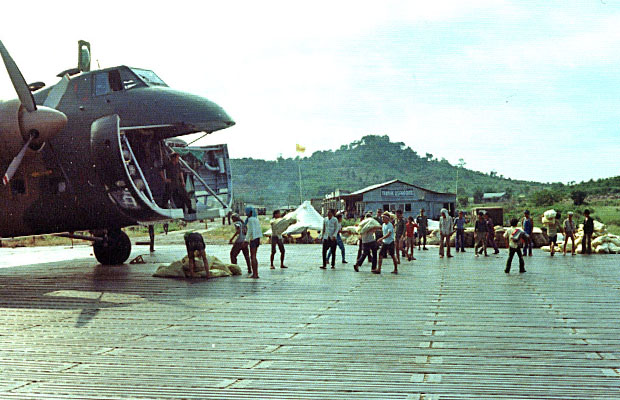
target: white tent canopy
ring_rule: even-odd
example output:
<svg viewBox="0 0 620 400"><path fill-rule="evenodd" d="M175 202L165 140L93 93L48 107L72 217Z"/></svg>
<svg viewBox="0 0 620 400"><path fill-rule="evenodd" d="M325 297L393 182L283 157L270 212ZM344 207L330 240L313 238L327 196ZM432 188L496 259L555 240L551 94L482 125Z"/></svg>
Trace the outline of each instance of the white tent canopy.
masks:
<svg viewBox="0 0 620 400"><path fill-rule="evenodd" d="M296 210L290 213L294 215L297 222L286 229L283 233L284 235L299 234L308 229L317 230L319 231L323 229L323 223L324 219L314 208L309 201L304 201ZM269 229L264 235L271 236L271 229Z"/></svg>

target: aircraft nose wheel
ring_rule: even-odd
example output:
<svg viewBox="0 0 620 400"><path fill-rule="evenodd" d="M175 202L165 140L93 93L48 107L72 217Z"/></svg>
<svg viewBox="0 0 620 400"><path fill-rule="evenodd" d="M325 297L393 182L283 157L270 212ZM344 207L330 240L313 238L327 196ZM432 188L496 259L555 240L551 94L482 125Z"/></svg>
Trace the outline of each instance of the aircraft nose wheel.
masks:
<svg viewBox="0 0 620 400"><path fill-rule="evenodd" d="M108 230L108 232L103 241L96 241L93 245L94 253L97 260L104 265L114 265L123 264L129 257L131 250L131 242L126 233L119 229Z"/></svg>

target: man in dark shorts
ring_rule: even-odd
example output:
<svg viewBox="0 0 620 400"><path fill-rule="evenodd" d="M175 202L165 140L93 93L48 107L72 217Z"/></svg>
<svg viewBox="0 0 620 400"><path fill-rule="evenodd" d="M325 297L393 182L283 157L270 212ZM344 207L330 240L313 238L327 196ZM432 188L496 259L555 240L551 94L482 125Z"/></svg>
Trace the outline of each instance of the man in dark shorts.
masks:
<svg viewBox="0 0 620 400"><path fill-rule="evenodd" d="M284 265L285 253L283 238L282 234L283 232L278 230L277 223L281 217L281 210L273 210L273 217L270 222L272 231L271 238L271 247L270 266L271 270L275 268L274 264L274 260L277 249L279 250L280 254L280 267L284 269L289 267Z"/></svg>
<svg viewBox="0 0 620 400"><path fill-rule="evenodd" d="M188 255L190 273L190 277L196 277L195 268L195 252L198 251L200 256L203 261L206 274L206 279L209 279L209 266L205 250L205 244L202 235L196 232L189 232L184 235L185 243Z"/></svg>
<svg viewBox="0 0 620 400"><path fill-rule="evenodd" d="M376 270L372 271L373 273L380 274L381 273L382 261L389 254L393 261L394 265L394 270L392 271L393 275L398 273L398 265L397 260L395 254L395 232L393 224L390 222L391 218L389 212L384 212L382 218L383 222L382 229L383 236L379 238L378 243L382 243L381 251L378 257L378 266Z"/></svg>

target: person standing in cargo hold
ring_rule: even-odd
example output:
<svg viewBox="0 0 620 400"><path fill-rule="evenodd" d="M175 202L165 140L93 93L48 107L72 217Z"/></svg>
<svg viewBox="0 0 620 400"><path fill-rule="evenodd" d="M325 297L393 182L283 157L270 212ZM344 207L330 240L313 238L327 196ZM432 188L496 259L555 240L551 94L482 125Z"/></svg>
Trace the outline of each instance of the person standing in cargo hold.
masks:
<svg viewBox="0 0 620 400"><path fill-rule="evenodd" d="M185 183L179 160L179 153L173 153L168 161L164 163L163 168L160 172L161 177L165 183L165 189L163 201L163 206L167 207L169 199L173 201L175 207L183 208L187 209L187 213L193 213L191 201L185 189Z"/></svg>
<svg viewBox="0 0 620 400"><path fill-rule="evenodd" d="M249 244L252 269L252 278L259 279L258 272L257 250L260 245L260 240L262 236L262 232L258 218L257 212L254 207L248 205L245 209L246 218L245 225L247 229L247 232L245 240Z"/></svg>
<svg viewBox="0 0 620 400"><path fill-rule="evenodd" d="M241 251L246 261L247 266L248 274L252 274L252 269L250 257L249 255L248 244L245 240L247 231L247 227L243 223L240 218L238 214L234 213L232 216L232 220L236 231L229 241L230 244L233 244L230 254L231 264L237 264L237 256Z"/></svg>
<svg viewBox="0 0 620 400"><path fill-rule="evenodd" d="M332 252L331 265L332 269L336 268L335 267L335 254L337 243L336 239L338 228L338 222L334 215L336 210L330 209L328 212L327 217L324 219L322 233L322 253L323 265L319 268L325 269L328 262L327 255L329 248Z"/></svg>
<svg viewBox="0 0 620 400"><path fill-rule="evenodd" d="M529 255L527 256L532 256L533 246L533 242L532 235L534 226L533 221L530 215L530 210L524 210L524 216L521 223L523 231L528 235L525 242L525 246L523 254L524 256Z"/></svg>
<svg viewBox="0 0 620 400"><path fill-rule="evenodd" d="M426 209L422 208L419 215L417 216L416 221L418 225L418 250L420 250L420 247L423 246L423 250L428 250L426 247L426 239L428 224L428 218L425 214L425 210Z"/></svg>

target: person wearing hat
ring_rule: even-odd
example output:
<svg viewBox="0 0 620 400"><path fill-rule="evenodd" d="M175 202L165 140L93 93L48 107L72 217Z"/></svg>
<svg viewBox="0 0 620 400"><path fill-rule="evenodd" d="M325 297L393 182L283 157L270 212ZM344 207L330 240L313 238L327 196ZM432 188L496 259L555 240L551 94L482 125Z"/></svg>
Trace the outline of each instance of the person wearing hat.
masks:
<svg viewBox="0 0 620 400"><path fill-rule="evenodd" d="M353 267L355 272L359 272L359 268L363 263L367 256L371 264L371 271L375 271L377 264L377 243L375 239L375 230L381 229L380 227L376 227L371 229L360 235L360 244L362 252L358 253L358 257ZM372 212L368 212L365 217L365 219L372 219L373 217Z"/></svg>
<svg viewBox="0 0 620 400"><path fill-rule="evenodd" d="M450 253L450 238L453 232L454 223L453 219L449 214L447 209L443 208L440 213L441 215L439 220L440 234L440 243L439 252L440 258L444 258L444 246L447 248L446 253L448 258L454 257Z"/></svg>
<svg viewBox="0 0 620 400"><path fill-rule="evenodd" d="M530 215L530 211L526 209L524 212L524 216L521 222L521 226L524 232L528 235L525 244L523 255L532 256L533 246L533 241L532 236L534 225L533 219Z"/></svg>
<svg viewBox="0 0 620 400"><path fill-rule="evenodd" d="M564 232L564 238L563 255L567 254L566 253L566 246L570 237L572 243L571 250L571 255L575 256L575 237L576 227L575 223L573 219L573 212L568 212L567 214L568 218L564 220L563 224Z"/></svg>
<svg viewBox="0 0 620 400"><path fill-rule="evenodd" d="M393 274L398 274L398 265L397 260L395 254L395 249L394 245L395 239L395 232L393 224L391 222L391 217L390 213L386 211L382 214L382 218L383 222L382 229L383 236L378 239L377 242L382 244L381 251L380 251L377 269L373 270L372 272L377 274L381 274L382 260L389 254L393 261L394 267Z"/></svg>
<svg viewBox="0 0 620 400"><path fill-rule="evenodd" d="M428 218L425 214L425 210L426 209L422 208L419 215L416 218L416 222L418 225L418 250L421 250L420 246L423 246L423 250L428 250L426 247L426 240L428 224Z"/></svg>

